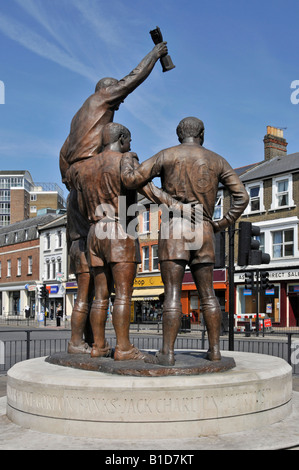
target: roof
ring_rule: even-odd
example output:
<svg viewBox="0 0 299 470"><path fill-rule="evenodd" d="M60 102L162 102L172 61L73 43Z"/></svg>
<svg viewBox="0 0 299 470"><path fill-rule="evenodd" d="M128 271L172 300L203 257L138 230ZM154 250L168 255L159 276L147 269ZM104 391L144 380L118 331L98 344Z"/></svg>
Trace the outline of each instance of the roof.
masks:
<svg viewBox="0 0 299 470"><path fill-rule="evenodd" d="M65 214L61 215L59 215L55 218L45 223L39 224L38 225L38 229L39 231L46 230L54 228L63 226L67 224L67 215Z"/></svg>
<svg viewBox="0 0 299 470"><path fill-rule="evenodd" d="M17 244L25 241L33 240L38 238L37 232L37 228L39 225L43 225L53 220L58 215L54 214L48 214L44 216L40 216L23 220L0 228L0 246L4 246L11 245L16 243L15 239L15 235L16 231L18 235ZM5 239L7 235L7 240Z"/></svg>
<svg viewBox="0 0 299 470"><path fill-rule="evenodd" d="M32 183L33 181L32 176L28 170L0 170L0 176L8 176L6 177L20 175L26 176Z"/></svg>
<svg viewBox="0 0 299 470"><path fill-rule="evenodd" d="M251 169L240 175L241 182L247 182L252 180L263 179L273 176L276 176L281 174L299 171L299 152L298 152L284 156L278 156L262 162L256 165Z"/></svg>

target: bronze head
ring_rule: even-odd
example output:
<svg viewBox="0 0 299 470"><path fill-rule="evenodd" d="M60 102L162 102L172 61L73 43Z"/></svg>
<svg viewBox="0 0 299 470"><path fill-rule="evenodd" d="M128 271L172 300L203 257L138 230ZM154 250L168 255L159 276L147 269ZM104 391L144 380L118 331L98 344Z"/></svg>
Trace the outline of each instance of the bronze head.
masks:
<svg viewBox="0 0 299 470"><path fill-rule="evenodd" d="M182 119L178 125L176 130L180 144L184 141L189 138L194 139L199 139L202 146L204 139L204 123L199 119L195 117L187 117Z"/></svg>

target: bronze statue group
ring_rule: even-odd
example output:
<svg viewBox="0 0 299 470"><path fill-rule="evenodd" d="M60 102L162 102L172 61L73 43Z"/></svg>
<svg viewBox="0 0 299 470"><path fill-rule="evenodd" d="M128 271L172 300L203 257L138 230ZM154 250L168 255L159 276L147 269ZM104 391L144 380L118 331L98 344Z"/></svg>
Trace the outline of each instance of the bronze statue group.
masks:
<svg viewBox="0 0 299 470"><path fill-rule="evenodd" d="M84 103L72 120L69 134L60 152L60 168L62 180L69 190L67 205L67 236L71 270L76 276L78 287L77 296L72 315L72 335L68 347L69 354L89 354L93 357L113 357L114 361L137 360L169 366L175 365L174 345L181 323L181 288L186 265L189 265L199 295L201 309L208 332L209 346L206 358L212 361L221 361L219 345L221 310L213 288L213 271L215 260L214 233L224 229L236 221L248 204L248 195L238 176L224 158L203 147L204 137L204 123L196 117L184 117L177 126L178 145L163 150L140 164L137 155L131 151L131 133L125 126L114 122L114 114L126 97L131 93L149 76L157 61L168 54L166 42L159 42L129 75L120 80L105 77L97 83L95 91ZM158 254L162 279L164 284L163 323L163 344L161 350L155 355L145 353L131 344L129 334L132 291L138 265L141 261L138 237L128 230L130 219L127 209L137 202L137 191L155 203L162 204L182 215L182 225L184 214L189 214L193 233L200 241L195 245L190 242L189 236L183 229L179 239L173 235L176 217L161 222L158 245ZM212 221L219 182L223 184L231 194L231 207L220 221ZM116 348L112 351L105 336L109 298L115 289L112 320L116 336ZM192 216L200 207L201 223L195 223ZM125 214L120 212L119 197L126 200ZM157 188L151 181L158 176L161 180L161 189Z"/></svg>

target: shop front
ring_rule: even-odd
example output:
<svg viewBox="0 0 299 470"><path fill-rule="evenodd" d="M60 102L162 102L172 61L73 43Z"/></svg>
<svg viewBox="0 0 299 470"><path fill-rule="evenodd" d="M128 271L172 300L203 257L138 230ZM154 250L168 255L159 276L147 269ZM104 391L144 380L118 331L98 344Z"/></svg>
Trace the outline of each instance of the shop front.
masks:
<svg viewBox="0 0 299 470"><path fill-rule="evenodd" d="M161 320L162 314L164 287L160 273L156 275L140 277L136 277L134 282L132 299L131 322L138 323L156 322Z"/></svg>
<svg viewBox="0 0 299 470"><path fill-rule="evenodd" d="M200 310L200 302L196 287L194 283L193 278L191 272L187 271L184 276L182 287L182 295L181 299L182 305L182 311L183 315L190 317L191 323L200 324L202 321ZM228 286L226 274L226 269L215 269L213 277L213 285L215 292L217 298L218 298L221 309L224 313L228 308L229 303L228 300Z"/></svg>
<svg viewBox="0 0 299 470"><path fill-rule="evenodd" d="M264 291L259 291L257 296L255 292L245 288L244 284L245 280L245 273L235 273L236 297L236 313L235 317L241 321L245 318L258 312L262 318L270 318L272 326L277 327L292 327L299 326L299 270L294 269L290 270L269 270L269 280L273 287Z"/></svg>
<svg viewBox="0 0 299 470"><path fill-rule="evenodd" d="M60 284L47 284L46 287L49 293L47 309L48 311L48 316L50 319L54 319L58 317L65 318L65 290L63 284L59 283Z"/></svg>

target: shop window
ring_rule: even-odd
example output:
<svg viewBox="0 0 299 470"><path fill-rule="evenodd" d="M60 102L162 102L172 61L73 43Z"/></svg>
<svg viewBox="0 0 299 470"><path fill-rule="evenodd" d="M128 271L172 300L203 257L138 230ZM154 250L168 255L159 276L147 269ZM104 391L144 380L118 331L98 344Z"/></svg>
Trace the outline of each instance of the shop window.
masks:
<svg viewBox="0 0 299 470"><path fill-rule="evenodd" d="M273 289L262 291L259 296L259 307L256 303L257 301L256 296L253 292L249 290L245 290L245 286L238 286L237 289L237 314L240 315L256 314L258 309L259 313L265 314L271 318L272 322L280 323L280 312L279 308L280 300L280 287L276 284Z"/></svg>
<svg viewBox="0 0 299 470"><path fill-rule="evenodd" d="M293 256L294 254L294 229L286 229L288 230L283 230L272 232L272 248L273 246L272 257L275 258L279 258Z"/></svg>

